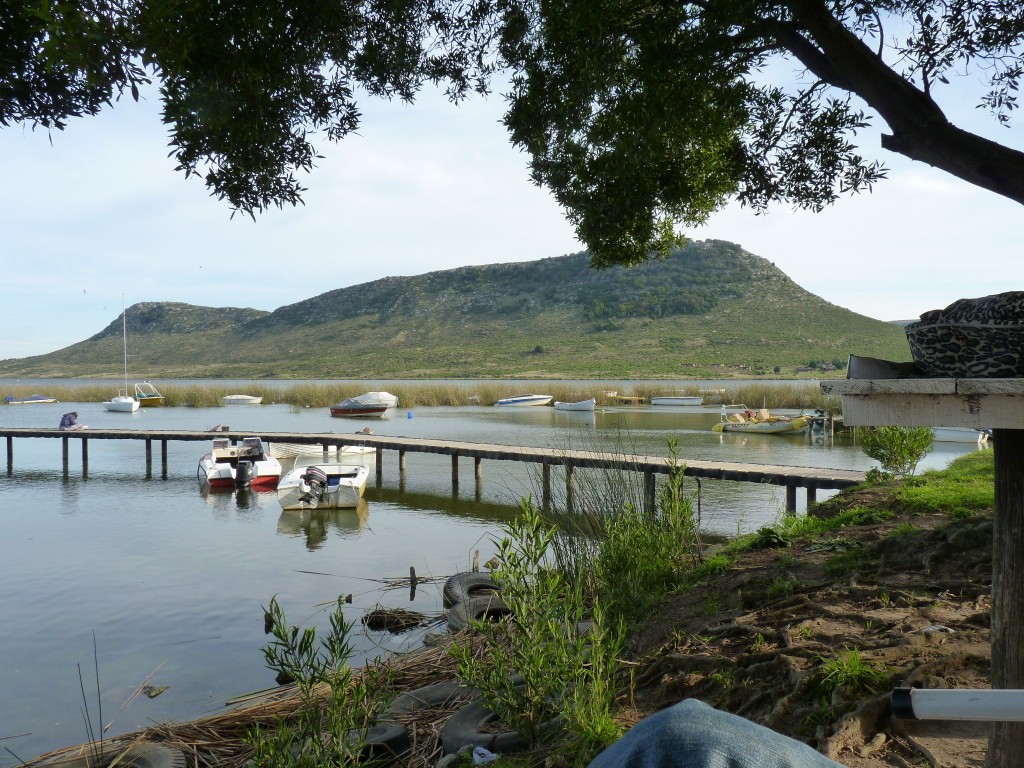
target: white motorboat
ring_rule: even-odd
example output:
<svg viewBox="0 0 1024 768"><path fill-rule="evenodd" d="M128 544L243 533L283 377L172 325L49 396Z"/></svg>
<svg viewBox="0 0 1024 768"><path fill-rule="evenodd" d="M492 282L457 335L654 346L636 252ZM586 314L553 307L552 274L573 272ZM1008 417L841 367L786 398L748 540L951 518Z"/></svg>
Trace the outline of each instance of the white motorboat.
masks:
<svg viewBox="0 0 1024 768"><path fill-rule="evenodd" d="M553 396L532 394L524 394L500 399L494 404L497 406L547 406L551 401Z"/></svg>
<svg viewBox="0 0 1024 768"><path fill-rule="evenodd" d="M369 468L362 464L327 463L297 465L282 478L277 489L278 500L283 510L356 508L360 503L369 474Z"/></svg>
<svg viewBox="0 0 1024 768"><path fill-rule="evenodd" d="M592 398L587 400L571 402L554 401L554 409L561 411L593 412L596 408L596 399Z"/></svg>
<svg viewBox="0 0 1024 768"><path fill-rule="evenodd" d="M118 391L117 395L113 397L108 401L103 401L103 406L107 411L116 412L124 412L133 413L138 410L141 404L139 400L128 393L127 356L126 313L124 306L124 302L122 302L123 349L124 357L124 389Z"/></svg>
<svg viewBox="0 0 1024 768"><path fill-rule="evenodd" d="M225 405L257 405L262 403L262 397L243 394L230 394L222 397L222 403Z"/></svg>
<svg viewBox="0 0 1024 768"><path fill-rule="evenodd" d="M383 417L390 408L397 407L398 397L386 392L368 392L362 395L346 399L330 407L331 416L344 417Z"/></svg>
<svg viewBox="0 0 1024 768"><path fill-rule="evenodd" d="M934 440L938 442L962 442L984 444L988 442L990 435L990 431L983 429L948 427L934 427L932 430L934 434Z"/></svg>
<svg viewBox="0 0 1024 768"><path fill-rule="evenodd" d="M703 396L656 396L651 398L651 405L656 406L699 406L703 404Z"/></svg>
<svg viewBox="0 0 1024 768"><path fill-rule="evenodd" d="M211 451L200 459L197 473L202 481L209 484L210 488L258 488L271 489L277 487L282 471L282 465L269 448L259 437L244 437L240 444L232 445L229 437L218 437L213 440Z"/></svg>

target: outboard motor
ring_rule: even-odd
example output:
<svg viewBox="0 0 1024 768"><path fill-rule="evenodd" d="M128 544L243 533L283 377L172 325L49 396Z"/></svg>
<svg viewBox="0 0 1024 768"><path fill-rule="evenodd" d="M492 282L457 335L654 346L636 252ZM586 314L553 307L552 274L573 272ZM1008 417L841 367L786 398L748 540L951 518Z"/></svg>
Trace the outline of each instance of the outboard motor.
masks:
<svg viewBox="0 0 1024 768"><path fill-rule="evenodd" d="M315 509L323 495L324 491L327 486L327 474L320 467L310 466L300 478L301 481L300 488L304 491L300 497L300 502L307 504Z"/></svg>
<svg viewBox="0 0 1024 768"><path fill-rule="evenodd" d="M256 465L253 462L245 460L240 460L235 467L234 484L236 489L250 489L255 478L257 473Z"/></svg>

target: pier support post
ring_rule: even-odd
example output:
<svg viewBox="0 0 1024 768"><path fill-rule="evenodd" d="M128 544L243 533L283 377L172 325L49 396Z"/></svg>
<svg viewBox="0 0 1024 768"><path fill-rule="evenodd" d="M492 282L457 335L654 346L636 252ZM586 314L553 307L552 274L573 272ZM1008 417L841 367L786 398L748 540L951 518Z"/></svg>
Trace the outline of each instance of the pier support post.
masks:
<svg viewBox="0 0 1024 768"><path fill-rule="evenodd" d="M475 498L478 503L482 498L482 459L479 457L474 457Z"/></svg>
<svg viewBox="0 0 1024 768"><path fill-rule="evenodd" d="M656 483L655 474L650 471L644 471L644 511L648 516L653 517L656 511Z"/></svg>
<svg viewBox="0 0 1024 768"><path fill-rule="evenodd" d="M809 508L812 504L816 502L816 489L812 487L808 486L806 490L806 495L807 507Z"/></svg>
<svg viewBox="0 0 1024 768"><path fill-rule="evenodd" d="M161 440L161 449L162 471L162 479L166 480L168 477L168 442L166 438Z"/></svg>
<svg viewBox="0 0 1024 768"><path fill-rule="evenodd" d="M376 452L375 462L376 480L376 484L378 488L382 487L383 481L383 454L381 449L377 447Z"/></svg>
<svg viewBox="0 0 1024 768"><path fill-rule="evenodd" d="M565 464L566 496L566 512L571 513L573 509L574 497L574 468L572 464Z"/></svg>
<svg viewBox="0 0 1024 768"><path fill-rule="evenodd" d="M399 450L399 462L398 460L400 477L403 481L405 476L406 470L406 450Z"/></svg>
<svg viewBox="0 0 1024 768"><path fill-rule="evenodd" d="M152 479L152 437L146 437L145 442L146 477L147 480Z"/></svg>
<svg viewBox="0 0 1024 768"><path fill-rule="evenodd" d="M82 447L82 466L83 478L87 477L88 473L88 439L84 437L81 439Z"/></svg>
<svg viewBox="0 0 1024 768"><path fill-rule="evenodd" d="M459 484L458 453L453 452L451 456L452 493L457 495Z"/></svg>
<svg viewBox="0 0 1024 768"><path fill-rule="evenodd" d="M796 508L797 486L793 485L786 485L786 504L785 508L787 513L796 513Z"/></svg>
<svg viewBox="0 0 1024 768"><path fill-rule="evenodd" d="M69 437L65 435L61 437L62 443L62 466L64 474L67 475L69 468Z"/></svg>
<svg viewBox="0 0 1024 768"><path fill-rule="evenodd" d="M551 464L545 461L542 465L542 509L545 511L550 511L551 503Z"/></svg>
<svg viewBox="0 0 1024 768"><path fill-rule="evenodd" d="M8 435L6 438L7 458L7 471L8 475L13 475L13 436Z"/></svg>

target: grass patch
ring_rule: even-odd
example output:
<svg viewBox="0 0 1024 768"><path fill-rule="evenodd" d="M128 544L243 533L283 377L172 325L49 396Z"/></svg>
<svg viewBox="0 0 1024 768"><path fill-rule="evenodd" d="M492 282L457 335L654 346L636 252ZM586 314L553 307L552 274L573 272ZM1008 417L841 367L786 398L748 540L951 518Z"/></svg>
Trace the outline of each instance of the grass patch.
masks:
<svg viewBox="0 0 1024 768"><path fill-rule="evenodd" d="M994 508L994 455L992 450L976 451L957 458L945 469L927 471L894 488L893 495L901 503L914 512L925 514L930 513L946 514L954 518L970 516Z"/></svg>

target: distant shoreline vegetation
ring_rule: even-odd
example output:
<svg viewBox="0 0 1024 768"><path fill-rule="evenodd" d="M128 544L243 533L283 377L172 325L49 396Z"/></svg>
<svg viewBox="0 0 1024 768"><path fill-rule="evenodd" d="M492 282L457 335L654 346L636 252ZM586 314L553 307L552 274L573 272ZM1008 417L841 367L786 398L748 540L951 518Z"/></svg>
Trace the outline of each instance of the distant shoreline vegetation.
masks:
<svg viewBox="0 0 1024 768"><path fill-rule="evenodd" d="M447 383L374 383L373 388L382 388L399 397L399 408L478 405L491 406L502 398L533 391L538 394L551 395L555 401L570 402L595 398L599 407L629 404L649 404L651 397L662 395L703 396L705 407L733 403L745 403L755 407L840 410L839 397L823 395L818 385L810 382L742 384L737 387L706 389L694 385L671 389L653 382L627 386L613 392L605 382L588 385L553 382L518 386L505 381L490 383L467 384ZM222 385L216 384L159 384L167 407L217 407L223 405L222 397L231 394L247 394L263 398L263 404L284 404L297 408L326 408L346 398L362 394L371 386L347 382L335 384L328 383ZM116 393L111 384L105 384L46 387L45 393L63 402L104 402ZM40 385L34 384L32 389L17 386L2 394L20 397L35 394Z"/></svg>

